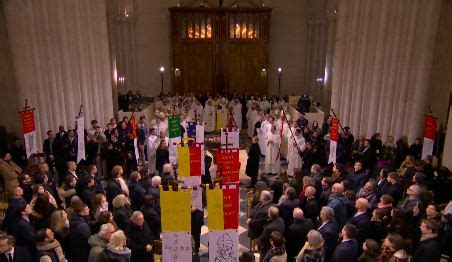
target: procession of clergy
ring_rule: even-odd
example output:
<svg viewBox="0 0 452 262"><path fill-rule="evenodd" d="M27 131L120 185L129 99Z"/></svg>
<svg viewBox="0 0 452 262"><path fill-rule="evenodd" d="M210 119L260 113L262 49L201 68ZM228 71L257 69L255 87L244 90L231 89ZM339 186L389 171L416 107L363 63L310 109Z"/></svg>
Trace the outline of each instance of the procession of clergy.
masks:
<svg viewBox="0 0 452 262"><path fill-rule="evenodd" d="M261 170L268 174L279 174L281 170L281 141L283 136L289 136L288 151L286 158L288 163L288 175L293 176L294 170L301 169L302 159L299 153L305 150L305 140L300 129L287 112L288 104L286 100L273 98L270 103L265 96L260 98L252 96L246 100L235 98L228 99L219 95L215 97L208 97L206 100L192 96L175 96L158 97L154 104L154 118L150 123L150 134L147 139L146 145L149 170L150 175L155 172L155 152L161 141L158 137L165 138L168 145L170 164L177 165L177 144L180 140L171 141L168 137L168 116L175 115L180 115L182 137L187 138L188 122L195 122L204 125L205 133L211 133L222 129L237 128L243 132L242 127L245 119L247 124L246 132L249 138L257 137L261 156L265 156L265 170ZM246 101L246 108L241 104Z"/></svg>

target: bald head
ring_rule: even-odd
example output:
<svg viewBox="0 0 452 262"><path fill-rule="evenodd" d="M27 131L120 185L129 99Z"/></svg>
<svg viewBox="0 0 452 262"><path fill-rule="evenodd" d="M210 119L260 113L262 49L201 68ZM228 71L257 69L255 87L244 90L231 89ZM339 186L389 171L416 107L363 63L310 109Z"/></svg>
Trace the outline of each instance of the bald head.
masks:
<svg viewBox="0 0 452 262"><path fill-rule="evenodd" d="M268 217L271 219L277 218L279 214L279 209L275 206L271 206L268 210Z"/></svg>
<svg viewBox="0 0 452 262"><path fill-rule="evenodd" d="M339 183L335 183L334 185L333 183L332 192L338 193L342 193L344 192L344 188L343 184Z"/></svg>
<svg viewBox="0 0 452 262"><path fill-rule="evenodd" d="M300 220L304 219L304 214L303 210L299 208L295 208L293 211L293 218L296 220Z"/></svg>
<svg viewBox="0 0 452 262"><path fill-rule="evenodd" d="M369 203L367 199L363 198L360 198L356 200L355 205L356 208L358 212L365 212L367 211L369 207Z"/></svg>

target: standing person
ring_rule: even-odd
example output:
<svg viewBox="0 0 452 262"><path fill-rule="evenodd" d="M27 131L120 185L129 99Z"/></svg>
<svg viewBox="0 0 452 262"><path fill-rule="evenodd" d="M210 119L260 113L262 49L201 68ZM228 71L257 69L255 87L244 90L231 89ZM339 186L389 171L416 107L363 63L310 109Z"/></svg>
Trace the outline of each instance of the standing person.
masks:
<svg viewBox="0 0 452 262"><path fill-rule="evenodd" d="M339 229L334 219L334 211L331 207L323 206L320 213L320 218L322 223L318 230L321 234L325 242L324 245L325 261L330 261L334 250L336 246L339 233Z"/></svg>
<svg viewBox="0 0 452 262"><path fill-rule="evenodd" d="M15 245L15 240L14 236L8 235L4 235L0 236L0 262L31 262L33 261L30 253L26 247L20 246Z"/></svg>
<svg viewBox="0 0 452 262"><path fill-rule="evenodd" d="M420 228L422 234L419 245L415 250L412 260L413 262L417 262L440 261L441 255L441 248L440 250L441 245L438 236L440 225L433 219L423 219L421 223Z"/></svg>
<svg viewBox="0 0 452 262"><path fill-rule="evenodd" d="M263 260L265 262L274 262L278 261L283 262L287 261L287 253L285 252L284 241L282 234L277 231L273 231L270 236L270 240L271 248L267 253Z"/></svg>
<svg viewBox="0 0 452 262"><path fill-rule="evenodd" d="M158 147L158 138L157 136L154 128L150 128L150 134L146 141L147 142L146 147L147 151L148 167L148 174L155 174L156 168L156 151Z"/></svg>
<svg viewBox="0 0 452 262"><path fill-rule="evenodd" d="M130 224L127 229L126 233L127 237L127 245L132 251L131 257L131 261L138 262L153 262L154 260L152 251L153 247L153 235L144 219L143 213L139 211L135 211L132 215L130 219Z"/></svg>
<svg viewBox="0 0 452 262"><path fill-rule="evenodd" d="M74 209L76 214L69 222L70 235L71 249L71 254L73 254L73 262L86 262L88 259L90 251L90 246L88 242L91 235L91 229L88 223L89 211L89 207L82 202L79 202Z"/></svg>
<svg viewBox="0 0 452 262"><path fill-rule="evenodd" d="M309 232L314 228L314 224L312 220L304 218L304 212L299 208L295 208L293 211L293 218L294 218L293 222L289 227L286 234L288 259L291 261L294 258L305 243ZM323 237L322 239L322 247L323 245Z"/></svg>
<svg viewBox="0 0 452 262"><path fill-rule="evenodd" d="M18 213L19 217L18 217L14 226L11 232L14 237L15 235L16 241L16 246L22 246L26 247L33 258L34 258L36 254L35 237L35 231L32 225L31 225L29 217L32 212L32 207L28 204L23 202L18 209Z"/></svg>
<svg viewBox="0 0 452 262"><path fill-rule="evenodd" d="M192 206L191 209L191 233L194 240L194 253L197 254L199 253L200 244L201 230L201 229L204 224L204 212Z"/></svg>
<svg viewBox="0 0 452 262"><path fill-rule="evenodd" d="M342 234L342 240L340 244L336 248L333 254L333 261L338 262L346 262L357 261L358 255L358 245L355 239L356 234L357 230L352 224L348 224L343 227L341 234Z"/></svg>
<svg viewBox="0 0 452 262"><path fill-rule="evenodd" d="M296 262L323 262L325 257L324 248L323 249L324 243L324 241L322 236L319 231L314 230L310 230L307 235L307 240L302 248L296 258Z"/></svg>
<svg viewBox="0 0 452 262"><path fill-rule="evenodd" d="M52 230L48 228L42 228L36 233L37 258L40 261L53 261L66 262L67 260L64 253L59 241L54 238L54 234Z"/></svg>
<svg viewBox="0 0 452 262"><path fill-rule="evenodd" d="M108 223L101 225L101 226L98 234L93 235L89 238L88 243L90 244L91 248L89 255L88 262L107 262L108 260L105 250L108 244L113 233L116 231L114 226L110 223Z"/></svg>
<svg viewBox="0 0 452 262"><path fill-rule="evenodd" d="M142 185L141 184L141 176L139 172L135 171L130 174L130 180L128 184L130 200L131 200L131 209L135 211L140 209L142 205L146 192Z"/></svg>
<svg viewBox="0 0 452 262"><path fill-rule="evenodd" d="M297 128L295 131L294 136L290 135L290 138L288 142L288 154L287 158L288 162L288 166L287 173L289 177L293 177L295 172L295 169L300 170L303 164L301 155L304 150L306 149L305 140L303 136L301 134L301 129Z"/></svg>
<svg viewBox="0 0 452 262"><path fill-rule="evenodd" d="M163 167L165 164L170 163L169 156L168 144L167 143L165 140L161 140L159 146L156 151L156 169L159 173L160 177L163 173Z"/></svg>
<svg viewBox="0 0 452 262"><path fill-rule="evenodd" d="M234 119L235 123L237 126L237 128L242 129L242 106L240 102L236 99L235 99L233 104L232 111L232 115Z"/></svg>
<svg viewBox="0 0 452 262"><path fill-rule="evenodd" d="M130 249L126 247L127 239L123 231L122 230L118 230L112 234L106 249L105 249L108 261L111 262L129 262L131 257L131 251Z"/></svg>
<svg viewBox="0 0 452 262"><path fill-rule="evenodd" d="M204 109L204 122L206 123L205 126L205 132L211 132L215 131L216 119L216 112L215 108L212 103L212 101L208 101L207 104Z"/></svg>
<svg viewBox="0 0 452 262"><path fill-rule="evenodd" d="M259 120L259 114L254 105L251 105L251 107L248 111L246 115L248 125L247 129L249 138L254 136L254 130L256 122Z"/></svg>
<svg viewBox="0 0 452 262"><path fill-rule="evenodd" d="M285 225L283 220L279 215L279 210L276 206L271 206L268 210L267 216L268 215L267 225L265 225L262 233L259 238L259 243L261 254L260 260L262 261L264 257L268 254L267 253L271 248L271 244L270 242L271 236L275 231L282 235L283 234L284 234L285 229Z"/></svg>
<svg viewBox="0 0 452 262"><path fill-rule="evenodd" d="M258 176L259 169L259 165L261 153L259 145L259 138L255 135L252 140L252 143L249 150L248 155L247 164L245 173L251 178L251 181L249 187L250 188L254 187L256 185Z"/></svg>
<svg viewBox="0 0 452 262"><path fill-rule="evenodd" d="M265 139L266 148L265 151L265 168L267 173L270 174L279 174L280 168L280 149L281 139L280 135L276 131L276 126L272 125L270 130L271 131L266 134Z"/></svg>
<svg viewBox="0 0 452 262"><path fill-rule="evenodd" d="M18 178L22 171L22 170L12 159L12 155L8 152L6 152L1 155L2 158L0 164L0 176L3 180L4 186L4 190L5 192L12 193L19 184Z"/></svg>

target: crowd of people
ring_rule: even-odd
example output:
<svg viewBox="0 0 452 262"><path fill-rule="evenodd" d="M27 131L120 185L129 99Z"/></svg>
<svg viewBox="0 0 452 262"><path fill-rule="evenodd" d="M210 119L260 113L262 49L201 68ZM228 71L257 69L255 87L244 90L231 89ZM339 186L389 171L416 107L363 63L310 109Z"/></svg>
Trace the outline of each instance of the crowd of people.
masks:
<svg viewBox="0 0 452 262"><path fill-rule="evenodd" d="M148 120L142 116L133 128L131 119L125 117L118 123L114 117L103 128L94 119L84 135L86 158L76 164L78 140L76 128L67 130L61 125L57 131L49 130L43 144L45 160L36 167L28 166L23 149L18 142L1 154L0 169L4 192L8 194L8 205L0 234L0 261L152 261L156 241L161 240L160 202L159 187L177 183L177 151L172 139L168 137L168 116L181 115L181 137L187 136L188 122L203 122L206 134L220 128L234 126L243 130L244 136L251 138L246 169L254 195L253 208L247 221L249 237L258 248L261 261L414 261L439 261L440 255L451 256L452 205L442 187L449 174L447 169L438 165L435 157L421 158L422 147L419 139L410 147L405 136L394 143L390 135L384 144L379 133L368 139L361 135L356 141L346 126L339 136L336 164L328 163L331 117L321 127L318 122L311 123L305 118L293 119L287 114L288 98L248 96L192 96L162 95L154 101L154 119ZM201 228L203 224L203 211L192 207L192 229L194 258L199 251ZM215 158L205 154L202 183L212 183L215 163ZM288 155L281 155L281 141L283 136L288 136ZM309 110L310 103L303 96L298 106L301 111ZM133 129L138 135L138 149L134 146ZM287 168L281 164L283 157L289 162Z"/></svg>

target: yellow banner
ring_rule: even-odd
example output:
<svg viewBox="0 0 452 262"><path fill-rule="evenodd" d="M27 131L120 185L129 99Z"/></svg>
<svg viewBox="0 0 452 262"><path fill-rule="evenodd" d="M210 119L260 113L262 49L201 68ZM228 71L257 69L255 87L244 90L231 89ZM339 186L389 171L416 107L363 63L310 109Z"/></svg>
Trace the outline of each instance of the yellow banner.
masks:
<svg viewBox="0 0 452 262"><path fill-rule="evenodd" d="M215 188L211 190L208 186L206 191L207 197L208 222L208 226L209 230L224 230L224 222L223 199L223 193L221 189L216 185Z"/></svg>
<svg viewBox="0 0 452 262"><path fill-rule="evenodd" d="M219 130L223 128L223 121L222 110L217 110L216 113L216 129Z"/></svg>
<svg viewBox="0 0 452 262"><path fill-rule="evenodd" d="M177 148L178 152L178 162L177 160L178 166L178 176L185 177L190 177L190 154L188 145L186 145L183 147L179 145Z"/></svg>
<svg viewBox="0 0 452 262"><path fill-rule="evenodd" d="M169 191L164 191L161 185L160 188L161 215L162 230L168 232L166 231L175 232L187 232L191 231L191 210L190 206L191 194L191 187L187 190L182 190L180 186L177 191L173 191L171 187Z"/></svg>

